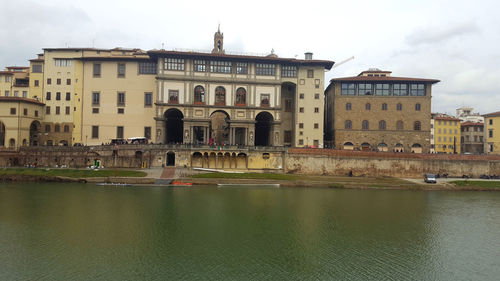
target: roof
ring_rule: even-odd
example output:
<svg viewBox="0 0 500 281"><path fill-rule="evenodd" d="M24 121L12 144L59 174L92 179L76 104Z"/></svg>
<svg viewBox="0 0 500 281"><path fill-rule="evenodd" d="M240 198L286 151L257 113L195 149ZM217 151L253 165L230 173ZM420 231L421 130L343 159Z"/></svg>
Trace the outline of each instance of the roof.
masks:
<svg viewBox="0 0 500 281"><path fill-rule="evenodd" d="M11 71L0 71L0 74L7 74L12 75L15 73Z"/></svg>
<svg viewBox="0 0 500 281"><path fill-rule="evenodd" d="M369 69L364 71L363 71L357 76L361 76L366 73L378 73L389 74L393 72L389 71L383 71L379 69Z"/></svg>
<svg viewBox="0 0 500 281"><path fill-rule="evenodd" d="M322 60L301 60L293 58L281 58L273 56L262 56L240 55L235 55L216 53L190 52L178 51L156 50L152 50L147 52L151 57L167 57L165 56L174 57L185 57L203 59L216 59L220 60L241 61L247 61L269 63L293 64L298 65L317 65L322 66L326 69L330 70L334 63L334 61Z"/></svg>
<svg viewBox="0 0 500 281"><path fill-rule="evenodd" d="M0 96L0 102L22 102L35 104L40 105L45 105L44 103L39 101L35 99L19 97L14 97L8 96L10 97Z"/></svg>
<svg viewBox="0 0 500 281"><path fill-rule="evenodd" d="M438 120L442 120L457 121L462 121L458 118L457 118L449 116L434 116L433 119Z"/></svg>
<svg viewBox="0 0 500 281"><path fill-rule="evenodd" d="M5 68L9 69L29 69L29 67L21 66L9 66Z"/></svg>
<svg viewBox="0 0 500 281"><path fill-rule="evenodd" d="M496 117L500 116L500 111L496 111L498 112L488 113L490 114L481 115L484 117Z"/></svg>
<svg viewBox="0 0 500 281"><path fill-rule="evenodd" d="M30 59L32 60L28 60L31 62L44 62L44 59Z"/></svg>
<svg viewBox="0 0 500 281"><path fill-rule="evenodd" d="M465 122L461 123L461 126L484 126L484 123L476 122L466 121L468 122Z"/></svg>
<svg viewBox="0 0 500 281"><path fill-rule="evenodd" d="M73 58L76 60L89 61L138 61L136 60L143 61L149 61L152 59L147 56L143 55L141 56L108 56L110 57L104 56L89 56Z"/></svg>
<svg viewBox="0 0 500 281"><path fill-rule="evenodd" d="M122 48L116 47L111 49L99 48L91 48L87 47L77 48L73 48L67 47L69 48L43 48L43 50L52 51L130 51L142 51L141 49L137 48Z"/></svg>
<svg viewBox="0 0 500 281"><path fill-rule="evenodd" d="M384 76L355 76L353 77L334 78L329 81L331 82L419 82L429 84L434 84L440 82L440 80L433 79L417 78L402 77Z"/></svg>

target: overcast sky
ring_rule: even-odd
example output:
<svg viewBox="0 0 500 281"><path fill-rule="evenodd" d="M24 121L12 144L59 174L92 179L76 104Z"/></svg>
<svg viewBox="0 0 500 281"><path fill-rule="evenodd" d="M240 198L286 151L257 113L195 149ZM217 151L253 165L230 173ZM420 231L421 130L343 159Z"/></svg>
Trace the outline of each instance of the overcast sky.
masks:
<svg viewBox="0 0 500 281"><path fill-rule="evenodd" d="M305 51L312 51L315 59L333 60L338 63L354 55L354 59L326 73L326 80L336 77L353 76L371 67L393 71L393 76L430 78L442 80L433 89L433 112L455 113L455 109L462 106L471 106L481 113L500 111L500 87L495 86L500 79L500 3L494 0L456 1L443 0L395 1L384 0L372 1L336 1L263 1L259 0L247 1L160 1L144 0L138 1L122 0L118 1L90 0L19 0L15 1L2 1L0 12L0 68L12 65L25 65L46 47L88 47L107 48L120 47L149 49L172 49L177 48L203 50L212 50L213 36L219 23L224 34L224 48L228 51L265 54L274 49L278 56L303 58Z"/></svg>

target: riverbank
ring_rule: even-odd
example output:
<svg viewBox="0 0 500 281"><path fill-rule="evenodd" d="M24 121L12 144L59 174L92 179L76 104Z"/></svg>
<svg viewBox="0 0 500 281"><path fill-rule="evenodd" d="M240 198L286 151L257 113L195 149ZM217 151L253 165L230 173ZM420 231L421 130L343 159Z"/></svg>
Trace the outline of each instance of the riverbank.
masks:
<svg viewBox="0 0 500 281"><path fill-rule="evenodd" d="M237 174L219 173L195 173L178 167L175 177L178 181L195 185L242 184L278 184L283 187L315 187L349 189L423 190L474 191L500 191L500 181L486 180L439 179L437 184L425 184L422 179L404 179L392 177L375 177L363 176L359 177L311 175L268 173L241 173ZM155 168L138 171L130 170L99 170L77 169L44 169L22 168L5 168L0 170L0 182L61 182L118 183L151 185L162 179L162 169Z"/></svg>

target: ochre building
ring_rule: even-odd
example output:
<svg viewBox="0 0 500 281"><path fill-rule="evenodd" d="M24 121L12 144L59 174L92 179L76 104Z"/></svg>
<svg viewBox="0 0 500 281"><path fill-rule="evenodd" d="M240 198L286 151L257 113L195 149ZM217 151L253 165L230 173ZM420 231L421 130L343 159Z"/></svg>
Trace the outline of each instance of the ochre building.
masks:
<svg viewBox="0 0 500 281"><path fill-rule="evenodd" d="M484 119L485 141L485 154L500 154L500 111L496 112L490 113L489 114L483 115Z"/></svg>
<svg viewBox="0 0 500 281"><path fill-rule="evenodd" d="M457 154L461 153L461 120L457 118L450 116L442 114L433 114L432 117L434 120L434 148L436 153Z"/></svg>

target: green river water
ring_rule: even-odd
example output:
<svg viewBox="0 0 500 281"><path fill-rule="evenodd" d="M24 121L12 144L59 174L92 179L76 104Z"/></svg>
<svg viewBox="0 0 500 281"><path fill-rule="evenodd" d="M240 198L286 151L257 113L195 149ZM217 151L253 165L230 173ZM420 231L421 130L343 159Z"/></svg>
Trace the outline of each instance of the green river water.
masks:
<svg viewBox="0 0 500 281"><path fill-rule="evenodd" d="M500 192L469 192L324 189L320 188L204 187L106 187L87 184L10 184L0 183L0 280L500 280Z"/></svg>

